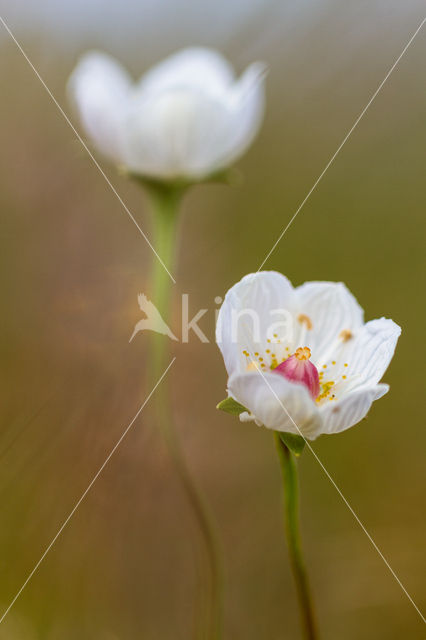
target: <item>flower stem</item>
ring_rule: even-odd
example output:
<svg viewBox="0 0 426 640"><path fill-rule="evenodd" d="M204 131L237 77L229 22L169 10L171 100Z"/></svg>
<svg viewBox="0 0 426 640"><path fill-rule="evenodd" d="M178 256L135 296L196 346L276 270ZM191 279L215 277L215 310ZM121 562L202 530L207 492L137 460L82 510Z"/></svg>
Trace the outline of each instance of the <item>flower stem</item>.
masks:
<svg viewBox="0 0 426 640"><path fill-rule="evenodd" d="M152 282L152 294L157 309L166 323L170 326L170 315L173 281L171 277L177 245L177 235L178 211L183 194L182 190L158 185L150 186L148 190L153 211L154 239L155 249L161 261L156 255L153 259ZM169 338L160 333L152 333L150 367L151 375L154 382L161 376L163 370L167 365L166 359L169 353L168 344Z"/></svg>
<svg viewBox="0 0 426 640"><path fill-rule="evenodd" d="M304 635L305 640L318 640L319 637L314 612L313 604L310 591L308 578L302 553L299 520L299 495L297 462L294 455L281 439L279 433L275 432L274 436L280 462L283 479L285 523L288 548L299 599Z"/></svg>
<svg viewBox="0 0 426 640"><path fill-rule="evenodd" d="M170 405L170 390L166 377L156 392L156 412L170 456L198 525L205 545L210 575L210 584L207 620L199 636L203 640L219 640L222 636L222 577L221 558L214 525L209 509L188 468L173 422L173 417ZM177 244L177 234L178 212L185 188L177 186L171 187L155 184L148 187L154 214L155 238L155 248L167 268L171 273L174 263L174 257ZM170 327L171 287L173 282L166 270L159 260L155 258L153 269L153 300L163 319ZM158 380L170 360L169 346L170 338L155 332L152 336L150 362L150 369L154 381Z"/></svg>

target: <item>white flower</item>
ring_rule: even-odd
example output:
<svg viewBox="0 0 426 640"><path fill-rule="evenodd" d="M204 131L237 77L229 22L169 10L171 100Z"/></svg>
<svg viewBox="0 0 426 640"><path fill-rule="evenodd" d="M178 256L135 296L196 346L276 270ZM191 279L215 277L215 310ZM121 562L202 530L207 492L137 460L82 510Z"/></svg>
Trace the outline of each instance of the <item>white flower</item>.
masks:
<svg viewBox="0 0 426 640"><path fill-rule="evenodd" d="M97 149L115 163L137 174L162 179L201 179L229 166L247 149L260 127L264 106L263 80L265 68L261 63L251 64L240 78L236 79L232 69L225 59L215 51L201 48L190 48L179 52L154 67L137 82L133 82L123 67L108 55L98 52L89 52L80 61L71 76L68 86L70 97L76 108L88 138Z"/></svg>
<svg viewBox="0 0 426 640"><path fill-rule="evenodd" d="M239 415L242 420L252 420L271 429L296 434L300 432L308 439L345 430L364 418L373 402L388 391L388 385L379 383L392 358L401 328L391 320L383 318L364 323L362 309L354 297L342 283L322 282L308 282L295 289L283 275L276 272L260 272L246 276L229 290L219 313L216 339L223 355L228 375L228 394L249 411Z"/></svg>

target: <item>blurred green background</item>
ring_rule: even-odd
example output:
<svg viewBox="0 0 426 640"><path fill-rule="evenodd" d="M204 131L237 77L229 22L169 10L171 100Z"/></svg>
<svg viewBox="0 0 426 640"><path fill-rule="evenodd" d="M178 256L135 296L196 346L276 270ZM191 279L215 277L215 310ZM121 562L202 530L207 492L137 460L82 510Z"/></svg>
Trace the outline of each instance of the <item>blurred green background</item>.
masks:
<svg viewBox="0 0 426 640"><path fill-rule="evenodd" d="M2 299L0 414L0 605L4 611L143 401L150 364L147 354L148 336L140 334L129 346L128 338L141 315L135 299L139 290L148 293L152 254L5 30L1 33L2 133L0 184L0 243ZM213 338L215 300L246 273L256 270L424 16L422 2L238 2L125 2L120 4L49 1L26 3L3 2L2 15L67 113L65 84L79 54L95 45L119 57L136 75L179 47L196 44L218 47L241 70L255 58L269 64L266 121L255 144L239 165L245 181L239 187L207 186L194 189L185 201L175 295L175 328L179 331L179 295L189 293L191 310L210 309L200 326ZM343 280L358 298L369 319L386 315L402 326L403 333L385 381L391 384L391 392L374 406L367 420L345 433L314 442L316 452L418 606L425 605L425 376L426 350L424 337L426 96L424 80L426 33L423 29L267 263L298 284L310 279ZM197 590L196 559L199 554L197 531L150 410L146 408L0 627L1 640L191 639ZM206 493L217 520L226 561L226 640L299 639L297 602L283 538L280 477L271 434L214 410L225 394L226 375L215 343L201 345L195 337L186 345L172 345L177 359L170 373L176 422L191 470ZM300 459L303 534L323 638L331 640L425 638L422 620L309 451ZM140 189L103 165L117 190L149 236L151 215Z"/></svg>

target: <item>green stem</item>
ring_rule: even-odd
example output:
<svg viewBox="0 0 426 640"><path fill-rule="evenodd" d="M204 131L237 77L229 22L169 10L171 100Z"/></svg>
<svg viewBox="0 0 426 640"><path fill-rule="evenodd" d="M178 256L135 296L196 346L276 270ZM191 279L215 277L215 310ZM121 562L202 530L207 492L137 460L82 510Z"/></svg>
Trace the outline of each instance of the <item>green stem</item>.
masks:
<svg viewBox="0 0 426 640"><path fill-rule="evenodd" d="M313 604L310 591L308 578L302 553L299 520L299 497L297 464L295 457L281 439L279 433L275 432L274 436L282 470L284 493L284 504L286 532L289 554L298 594L305 640L318 640L319 637L314 612Z"/></svg>
<svg viewBox="0 0 426 640"><path fill-rule="evenodd" d="M154 238L154 246L158 256L153 257L152 288L152 294L155 305L165 322L170 325L170 315L172 293L173 277L172 271L175 261L175 256L177 245L178 212L183 193L182 189L169 189L164 186L150 186L149 191L153 212ZM152 381L156 382L167 365L166 359L169 354L168 343L169 338L159 333L154 333L151 345L151 361L150 366Z"/></svg>
<svg viewBox="0 0 426 640"><path fill-rule="evenodd" d="M167 376L158 388L156 395L156 412L171 458L197 522L205 545L211 578L207 619L207 633L203 629L202 639L219 640L222 636L222 579L221 556L213 522L207 505L200 491L195 484L187 465L173 422L173 417L170 408L170 394ZM172 275L177 239L178 210L185 189L181 187L168 187L156 184L148 186L154 212L155 240L155 248L162 260L164 265L156 257L154 260L152 293L153 301L165 322L170 326L171 291L173 282L163 265ZM161 334L153 333L151 346L150 365L153 385L158 380L170 361L170 338Z"/></svg>

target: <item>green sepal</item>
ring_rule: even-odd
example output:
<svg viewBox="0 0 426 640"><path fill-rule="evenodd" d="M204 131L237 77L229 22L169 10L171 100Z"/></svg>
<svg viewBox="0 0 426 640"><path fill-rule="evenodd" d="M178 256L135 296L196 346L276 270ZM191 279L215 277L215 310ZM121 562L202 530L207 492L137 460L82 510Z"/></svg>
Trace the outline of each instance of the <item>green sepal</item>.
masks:
<svg viewBox="0 0 426 640"><path fill-rule="evenodd" d="M281 440L296 456L300 456L303 450L306 443L304 438L299 435L294 434L285 432L280 432L279 435Z"/></svg>
<svg viewBox="0 0 426 640"><path fill-rule="evenodd" d="M248 411L246 408L231 397L228 397L220 402L216 407L218 409L228 413L232 415L239 415L244 412Z"/></svg>

